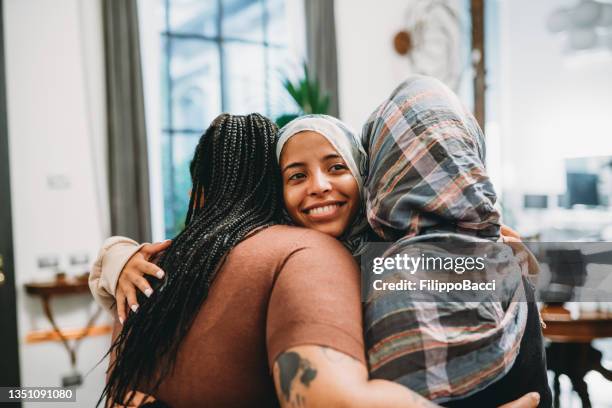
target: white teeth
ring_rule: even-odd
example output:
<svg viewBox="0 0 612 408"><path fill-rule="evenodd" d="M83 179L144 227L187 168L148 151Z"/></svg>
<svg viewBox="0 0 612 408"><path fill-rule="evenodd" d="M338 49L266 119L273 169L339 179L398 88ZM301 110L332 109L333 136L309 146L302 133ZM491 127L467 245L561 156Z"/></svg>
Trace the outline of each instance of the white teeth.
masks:
<svg viewBox="0 0 612 408"><path fill-rule="evenodd" d="M336 208L339 207L339 204L332 204L334 205L329 205L321 207L314 208L308 211L310 212L307 213L315 215L327 213L332 211Z"/></svg>

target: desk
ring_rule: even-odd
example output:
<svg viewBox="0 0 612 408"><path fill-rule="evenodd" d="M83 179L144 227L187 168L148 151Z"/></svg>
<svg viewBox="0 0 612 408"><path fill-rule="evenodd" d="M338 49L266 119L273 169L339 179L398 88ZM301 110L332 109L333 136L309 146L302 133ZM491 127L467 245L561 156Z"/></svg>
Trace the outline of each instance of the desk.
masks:
<svg viewBox="0 0 612 408"><path fill-rule="evenodd" d="M565 373L569 378L573 387L581 398L583 408L591 408L587 386L583 378L591 369L600 372L607 380L612 381L612 372L604 368L601 364L602 353L591 346L591 341L596 339L612 337L612 314L592 312L581 314L577 319L573 319L568 311L561 306L545 306L542 310L542 317L547 326L543 331L544 336L552 342L546 349L547 362L548 368L554 372L554 406L559 408L559 395L560 391L559 376Z"/></svg>
<svg viewBox="0 0 612 408"><path fill-rule="evenodd" d="M60 329L56 322L52 312L50 303L52 297L76 294L87 294L91 297L88 282L88 274L78 278L69 278L63 277L47 282L33 282L25 284L26 292L31 295L40 297L42 302L44 313L51 324L55 335L59 338L69 355L72 368L76 370L76 350L79 343L89 333L102 310L99 306L94 314L89 317L87 324L84 328L71 336ZM80 376L68 379L74 383L68 383L64 382L64 386L79 384L82 380ZM74 338L74 344L70 345L69 337Z"/></svg>

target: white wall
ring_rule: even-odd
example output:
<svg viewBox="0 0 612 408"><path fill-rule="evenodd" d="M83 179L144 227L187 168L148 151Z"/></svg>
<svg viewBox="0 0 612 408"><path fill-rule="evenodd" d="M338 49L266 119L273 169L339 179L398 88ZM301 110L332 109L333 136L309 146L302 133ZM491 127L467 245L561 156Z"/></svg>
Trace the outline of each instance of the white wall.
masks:
<svg viewBox="0 0 612 408"><path fill-rule="evenodd" d="M42 312L40 300L27 295L23 289L24 282L51 277L51 272L38 269L37 258L43 255L57 255L63 269L67 269L70 254L86 253L92 261L103 238L108 234L108 213L105 180L104 161L105 120L104 109L103 45L101 27L101 10L99 0L4 0L4 17L11 187L21 373L23 386L60 386L62 376L70 373L68 355L59 342L27 344L23 340L29 331L51 328ZM92 407L101 391L106 363L94 368L108 347L110 338L102 336L83 339L78 351L78 369L85 377L84 386L77 390L77 406ZM90 297L85 295L52 300L59 326L71 328L83 327L92 302ZM25 404L32 408L38 404Z"/></svg>
<svg viewBox="0 0 612 408"><path fill-rule="evenodd" d="M556 207L556 196L565 192L566 187L564 159L573 157L608 156L612 154L612 52L592 54L571 54L567 52L564 36L547 32L546 24L549 15L558 8L575 6L579 0L543 0L535 2L527 0L491 0L499 5L499 21L489 21L490 24L499 24L499 38L492 37L488 48L496 47L499 63L493 78L493 91L487 105L496 111L492 121L487 122L488 167L499 194L503 193L502 198L507 217L504 221L519 229L522 234L529 235L539 232L547 239L546 231L555 231L560 228L597 230L612 221L608 211L524 211L522 200L524 194L549 195L549 207Z"/></svg>
<svg viewBox="0 0 612 408"><path fill-rule="evenodd" d="M405 18L405 10L410 0L386 0L382 2L358 0L335 0L335 8L338 66L340 117L356 131L360 131L363 124L371 113L410 72L407 60L396 53L393 47L393 36L402 29Z"/></svg>
<svg viewBox="0 0 612 408"><path fill-rule="evenodd" d="M503 192L506 205L520 208L522 194L559 194L565 190L563 158L612 154L612 57L566 56L562 36L550 34L546 29L547 18L554 9L574 5L580 0L487 0L488 9L496 2L499 6L499 21L488 20L486 24L500 24L495 29L499 34L498 43L487 43L489 56L500 61L495 73L501 80L496 83L490 82L489 121L486 125L488 168L499 194ZM360 0L336 0L335 4L339 73L340 117L358 131L370 113L410 72L410 65L406 59L396 54L392 45L393 36L404 27L411 0L387 0L380 2ZM465 1L451 1L459 9L466 8ZM469 107L471 102L468 89L462 99ZM469 72L465 72L463 81L469 83Z"/></svg>
<svg viewBox="0 0 612 408"><path fill-rule="evenodd" d="M502 140L501 155L504 162L504 189L519 190L524 193L547 194L563 193L565 189L563 159L569 157L612 155L612 63L612 52L600 59L584 56L569 56L564 51L564 40L562 36L550 34L546 29L547 17L556 9L577 4L578 0L500 1L501 31L500 45L501 71L500 131Z"/></svg>
<svg viewBox="0 0 612 408"><path fill-rule="evenodd" d="M400 31L406 29L407 11L414 2L413 0L387 0L381 1L359 0L335 0L335 11L338 61L340 117L356 131L360 131L365 121L375 108L405 79L412 73L408 58L397 54L393 45L394 36ZM471 106L471 101L469 72L465 72L460 95L467 106ZM463 19L467 10L465 0L449 0L449 4L455 8ZM463 30L469 30L465 20ZM467 47L467 42L461 42Z"/></svg>

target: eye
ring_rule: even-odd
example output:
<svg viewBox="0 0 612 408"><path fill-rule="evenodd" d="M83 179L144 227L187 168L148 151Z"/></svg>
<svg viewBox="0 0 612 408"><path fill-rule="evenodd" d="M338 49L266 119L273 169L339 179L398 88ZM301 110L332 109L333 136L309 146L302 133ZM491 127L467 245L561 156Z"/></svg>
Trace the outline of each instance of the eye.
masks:
<svg viewBox="0 0 612 408"><path fill-rule="evenodd" d="M305 174L303 173L296 173L288 177L289 182L290 181L293 180L297 180L303 178L305 178Z"/></svg>
<svg viewBox="0 0 612 408"><path fill-rule="evenodd" d="M336 163L338 164L335 164L330 167L330 171L337 171L348 170L348 168L345 164L341 163Z"/></svg>

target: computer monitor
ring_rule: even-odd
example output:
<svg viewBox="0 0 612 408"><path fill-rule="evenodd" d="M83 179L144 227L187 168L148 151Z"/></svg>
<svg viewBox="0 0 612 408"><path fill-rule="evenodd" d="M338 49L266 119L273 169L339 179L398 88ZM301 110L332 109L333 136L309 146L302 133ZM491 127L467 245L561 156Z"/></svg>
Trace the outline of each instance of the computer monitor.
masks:
<svg viewBox="0 0 612 408"><path fill-rule="evenodd" d="M592 206L600 205L598 189L598 174L586 173L569 172L566 174L567 186L567 203L569 207L578 204Z"/></svg>
<svg viewBox="0 0 612 408"><path fill-rule="evenodd" d="M523 207L526 209L544 209L548 208L548 196L546 195L527 194L523 196Z"/></svg>

